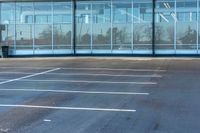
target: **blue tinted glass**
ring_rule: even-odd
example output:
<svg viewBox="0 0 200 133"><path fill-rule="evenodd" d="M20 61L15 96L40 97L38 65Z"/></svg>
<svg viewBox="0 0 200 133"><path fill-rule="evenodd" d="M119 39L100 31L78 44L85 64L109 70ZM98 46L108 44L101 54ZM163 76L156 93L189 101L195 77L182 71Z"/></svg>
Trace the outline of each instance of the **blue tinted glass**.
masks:
<svg viewBox="0 0 200 133"><path fill-rule="evenodd" d="M68 2L55 2L53 6L53 11L54 23L72 23L72 5Z"/></svg>
<svg viewBox="0 0 200 133"><path fill-rule="evenodd" d="M44 2L46 3L35 3L34 7L35 13L34 11L35 19L35 23L45 23L43 24L47 23L51 23L52 21L52 13L51 4Z"/></svg>

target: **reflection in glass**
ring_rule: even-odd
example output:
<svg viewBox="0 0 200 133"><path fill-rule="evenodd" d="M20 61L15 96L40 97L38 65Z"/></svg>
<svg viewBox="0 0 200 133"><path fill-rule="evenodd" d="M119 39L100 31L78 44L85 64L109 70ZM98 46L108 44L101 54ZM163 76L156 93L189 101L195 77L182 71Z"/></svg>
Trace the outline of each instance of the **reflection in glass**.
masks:
<svg viewBox="0 0 200 133"><path fill-rule="evenodd" d="M76 47L77 49L81 49L90 50L91 48L91 4L87 4L89 2L84 3L82 2L78 2L77 5L77 9L76 20L77 24L76 31L76 44L77 42Z"/></svg>
<svg viewBox="0 0 200 133"><path fill-rule="evenodd" d="M20 3L16 3L16 24L32 24L33 22L34 11L33 8L33 3L31 2L26 2L28 3L22 2L18 2Z"/></svg>
<svg viewBox="0 0 200 133"><path fill-rule="evenodd" d="M133 7L133 46L134 52L137 52L137 50L144 50L150 53L152 52L152 1L141 0L140 2L138 1L134 2Z"/></svg>
<svg viewBox="0 0 200 133"><path fill-rule="evenodd" d="M51 51L52 49L52 8L51 3L47 2L39 2L34 4L34 8L35 12L34 11L35 19L35 33L34 35L35 39L35 43L34 48L36 53L40 53L41 51L39 50L46 50Z"/></svg>
<svg viewBox="0 0 200 133"><path fill-rule="evenodd" d="M24 24L17 24L16 27L16 48L21 50L22 49L28 49L32 50L33 48L33 25L29 24L31 25L27 24L26 25Z"/></svg>
<svg viewBox="0 0 200 133"><path fill-rule="evenodd" d="M179 23L177 26L177 49L187 49L185 50L189 49L187 50L192 49L196 49L197 40L196 37L197 39L197 34L196 27L195 23Z"/></svg>
<svg viewBox="0 0 200 133"><path fill-rule="evenodd" d="M15 28L15 24L14 26L15 20L15 9L14 11L15 4L13 3L1 3L1 7L0 12L1 18L0 23L1 21L1 27L2 31L1 32L0 43L4 45L8 45L12 48L10 49L14 49L14 45L15 33L14 35L15 31L14 32Z"/></svg>
<svg viewBox="0 0 200 133"><path fill-rule="evenodd" d="M33 13L34 15L33 8L33 3L23 3L19 2L21 3L16 3L16 49L18 50L27 49L32 50L33 48L33 27L34 29L33 22Z"/></svg>
<svg viewBox="0 0 200 133"><path fill-rule="evenodd" d="M156 50L174 50L174 35L175 29L174 31L175 25L175 23L177 20L175 13L175 2L165 1L158 1L156 2L156 6L155 23L156 21L155 28L155 46Z"/></svg>
<svg viewBox="0 0 200 133"><path fill-rule="evenodd" d="M72 37L71 36L72 32L71 34L71 27L72 29L71 25L65 24L54 24L53 33L54 31L53 35L54 45L54 49L71 49L72 47L71 42L72 44L71 39Z"/></svg>
<svg viewBox="0 0 200 133"><path fill-rule="evenodd" d="M110 3L106 2L95 2L97 3L93 3L92 8L92 16L93 20L92 27L93 31L92 42L93 50L111 50L111 8Z"/></svg>
<svg viewBox="0 0 200 133"><path fill-rule="evenodd" d="M151 51L152 47L151 42L152 44L152 25L150 24L141 24L135 23L133 27L133 37L134 47L133 45L134 50L147 50Z"/></svg>
<svg viewBox="0 0 200 133"><path fill-rule="evenodd" d="M35 23L38 24L48 24L52 23L52 8L51 3L47 2L37 2L39 3L35 3L34 6L34 7Z"/></svg>
<svg viewBox="0 0 200 133"><path fill-rule="evenodd" d="M132 25L132 3L130 2L116 2L114 3L113 4L113 21L112 36L113 50L121 50L119 51L126 50L131 50L132 48L132 29L131 31Z"/></svg>
<svg viewBox="0 0 200 133"><path fill-rule="evenodd" d="M48 24L44 25L45 24L41 25L37 24L36 26L35 24L35 51L41 50L43 49L50 50L52 47L52 25L46 25Z"/></svg>
<svg viewBox="0 0 200 133"><path fill-rule="evenodd" d="M72 3L68 2L55 2L53 5L53 39L53 45L54 49L67 50L72 50ZM67 51L62 51L65 52Z"/></svg>
<svg viewBox="0 0 200 133"><path fill-rule="evenodd" d="M184 1L177 1L177 31L176 36L177 50L196 50L197 48L197 1L195 0L189 0L191 1L186 0Z"/></svg>
<svg viewBox="0 0 200 133"><path fill-rule="evenodd" d="M87 1L77 0L76 17L76 33L75 37L76 41L76 49L78 53L82 50L86 53L112 53L119 53L122 51L126 51L122 53L132 53L151 54L152 50L152 0L127 0L122 1L118 0L92 1ZM29 51L29 54L50 54L59 52L64 50L62 54L73 48L72 41L73 35L72 18L73 20L72 7L72 1L69 0L61 2L0 2L1 7L0 11L1 17L1 28L2 30L0 39L2 44L7 44L15 50L18 51ZM196 53L198 48L200 27L199 18L199 9L200 5L196 5L200 3L198 0L156 0L155 15L155 47L158 54L160 52L177 54L182 53Z"/></svg>

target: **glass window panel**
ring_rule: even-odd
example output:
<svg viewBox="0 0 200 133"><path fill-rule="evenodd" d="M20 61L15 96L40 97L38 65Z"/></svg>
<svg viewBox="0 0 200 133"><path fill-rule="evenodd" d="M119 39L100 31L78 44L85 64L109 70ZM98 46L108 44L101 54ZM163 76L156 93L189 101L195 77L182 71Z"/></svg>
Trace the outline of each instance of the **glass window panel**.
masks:
<svg viewBox="0 0 200 133"><path fill-rule="evenodd" d="M31 2L24 3L23 1L23 3L21 2L17 3L16 4L16 23L18 24L22 24L33 23L33 17L34 13L33 8L33 3Z"/></svg>
<svg viewBox="0 0 200 133"><path fill-rule="evenodd" d="M176 45L177 51L181 51L180 50L186 53L187 53L188 50L196 50L197 48L197 1L195 0L188 1L186 0L185 1L177 2L177 23L176 32L177 30L176 36L177 40L176 41Z"/></svg>
<svg viewBox="0 0 200 133"><path fill-rule="evenodd" d="M155 45L156 51L159 50L163 50L163 52L166 52L166 50L170 50L174 51L174 35L175 29L174 31L175 25L175 23L177 19L175 13L175 2L167 1L158 1L160 2L156 2L155 17Z"/></svg>
<svg viewBox="0 0 200 133"><path fill-rule="evenodd" d="M14 45L15 33L14 35L15 31L14 33L15 25L11 24L9 24L3 25L5 24L1 25L1 26L5 27L5 30L2 31L2 35L0 39L1 39L0 44L3 45L9 45L10 47L14 47Z"/></svg>
<svg viewBox="0 0 200 133"><path fill-rule="evenodd" d="M53 7L53 24L54 22L53 29L53 45L54 51L60 49L58 50L63 50L63 54L65 52L66 55L66 51L64 50L72 50L72 2L54 2Z"/></svg>
<svg viewBox="0 0 200 133"><path fill-rule="evenodd" d="M36 54L40 54L51 53L52 49L52 15L53 10L52 9L52 3L50 2L35 2L34 5L34 12L35 18L34 16L35 23L34 38L35 36L34 41L35 42L34 49Z"/></svg>
<svg viewBox="0 0 200 133"><path fill-rule="evenodd" d="M130 19L131 17L131 13L132 5L130 1L130 3L126 2L127 3L122 3L118 2L120 3L113 3L113 23L126 23L132 19Z"/></svg>
<svg viewBox="0 0 200 133"><path fill-rule="evenodd" d="M54 23L72 23L72 3L70 2L54 2L53 9L53 17Z"/></svg>
<svg viewBox="0 0 200 133"><path fill-rule="evenodd" d="M52 23L52 8L51 3L47 2L37 2L39 3L35 3L34 6L34 7L35 23L38 24L47 24Z"/></svg>
<svg viewBox="0 0 200 133"><path fill-rule="evenodd" d="M134 45L133 43L134 47L133 45L134 50L151 50L152 48L152 25L150 24L135 23L133 27L133 39Z"/></svg>
<svg viewBox="0 0 200 133"><path fill-rule="evenodd" d="M132 3L130 2L116 2L114 3L113 4L113 23L112 36L113 50L121 50L119 51L126 50L131 50L132 48L132 29L131 31L132 24L130 20L132 20L132 12L129 11L132 11Z"/></svg>
<svg viewBox="0 0 200 133"><path fill-rule="evenodd" d="M71 31L72 33L71 29L71 27L72 29L71 24L54 24L54 31L53 35L54 39L53 38L54 42L54 49L71 49L72 47L71 42L72 44L71 39L72 41L71 37L72 38L71 36L72 34Z"/></svg>
<svg viewBox="0 0 200 133"><path fill-rule="evenodd" d="M93 31L93 41L92 39L93 45L93 50L111 50L111 8L110 3L100 2L96 2L98 3L93 3L92 8L93 25L92 23Z"/></svg>
<svg viewBox="0 0 200 133"><path fill-rule="evenodd" d="M15 24L15 4L13 3L1 3L1 24Z"/></svg>
<svg viewBox="0 0 200 133"><path fill-rule="evenodd" d="M16 27L16 49L28 49L32 50L33 48L33 27L34 29L33 25L27 24L17 24Z"/></svg>
<svg viewBox="0 0 200 133"><path fill-rule="evenodd" d="M134 2L133 8L134 16L133 15L134 19L134 23L141 22L139 23L152 22L152 2L147 2L143 0L141 0L141 3L137 2L139 1Z"/></svg>
<svg viewBox="0 0 200 133"><path fill-rule="evenodd" d="M36 26L35 24L35 49L36 51L45 49L46 50L52 49L52 25L46 25L42 24L42 25L37 24Z"/></svg>
<svg viewBox="0 0 200 133"><path fill-rule="evenodd" d="M90 50L91 48L91 4L87 4L91 2L77 2L77 6L76 17L77 21L75 22L77 22L76 33L76 48L79 50Z"/></svg>
<svg viewBox="0 0 200 133"><path fill-rule="evenodd" d="M141 51L144 51L150 53L152 52L152 1L142 0L140 1L134 1L133 8L133 48L135 52L143 50Z"/></svg>
<svg viewBox="0 0 200 133"><path fill-rule="evenodd" d="M3 44L9 45L11 48L12 51L14 47L15 31L14 32L15 27L15 9L14 11L15 7L15 4L13 3L0 3L1 5L0 13L1 17L1 21L0 19L1 24L1 26L0 24L2 30L1 32L0 43Z"/></svg>
<svg viewBox="0 0 200 133"><path fill-rule="evenodd" d="M196 49L197 45L196 46L197 42L197 36L196 23L181 23L179 22L177 26L177 49L183 49L187 50L192 49Z"/></svg>

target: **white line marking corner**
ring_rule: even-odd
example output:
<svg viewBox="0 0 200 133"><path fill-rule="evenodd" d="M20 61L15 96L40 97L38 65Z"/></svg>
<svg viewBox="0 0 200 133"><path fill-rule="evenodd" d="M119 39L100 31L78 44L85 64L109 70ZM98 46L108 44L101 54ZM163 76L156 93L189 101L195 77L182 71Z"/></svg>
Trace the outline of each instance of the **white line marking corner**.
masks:
<svg viewBox="0 0 200 133"><path fill-rule="evenodd" d="M14 82L12 81L17 81L28 78L40 75L44 74L55 71L60 70L60 68L57 68L49 70L42 72L33 74L26 76L18 78L5 81L1 82L0 81L0 85L7 83Z"/></svg>

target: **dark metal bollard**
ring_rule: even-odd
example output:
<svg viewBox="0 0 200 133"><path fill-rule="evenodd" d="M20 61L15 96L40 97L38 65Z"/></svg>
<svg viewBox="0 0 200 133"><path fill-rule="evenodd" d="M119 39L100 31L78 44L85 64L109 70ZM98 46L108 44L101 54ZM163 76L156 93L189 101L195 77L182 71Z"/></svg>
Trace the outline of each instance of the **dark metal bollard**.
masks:
<svg viewBox="0 0 200 133"><path fill-rule="evenodd" d="M2 56L3 58L7 58L8 57L9 47L7 46L1 46L2 52Z"/></svg>

